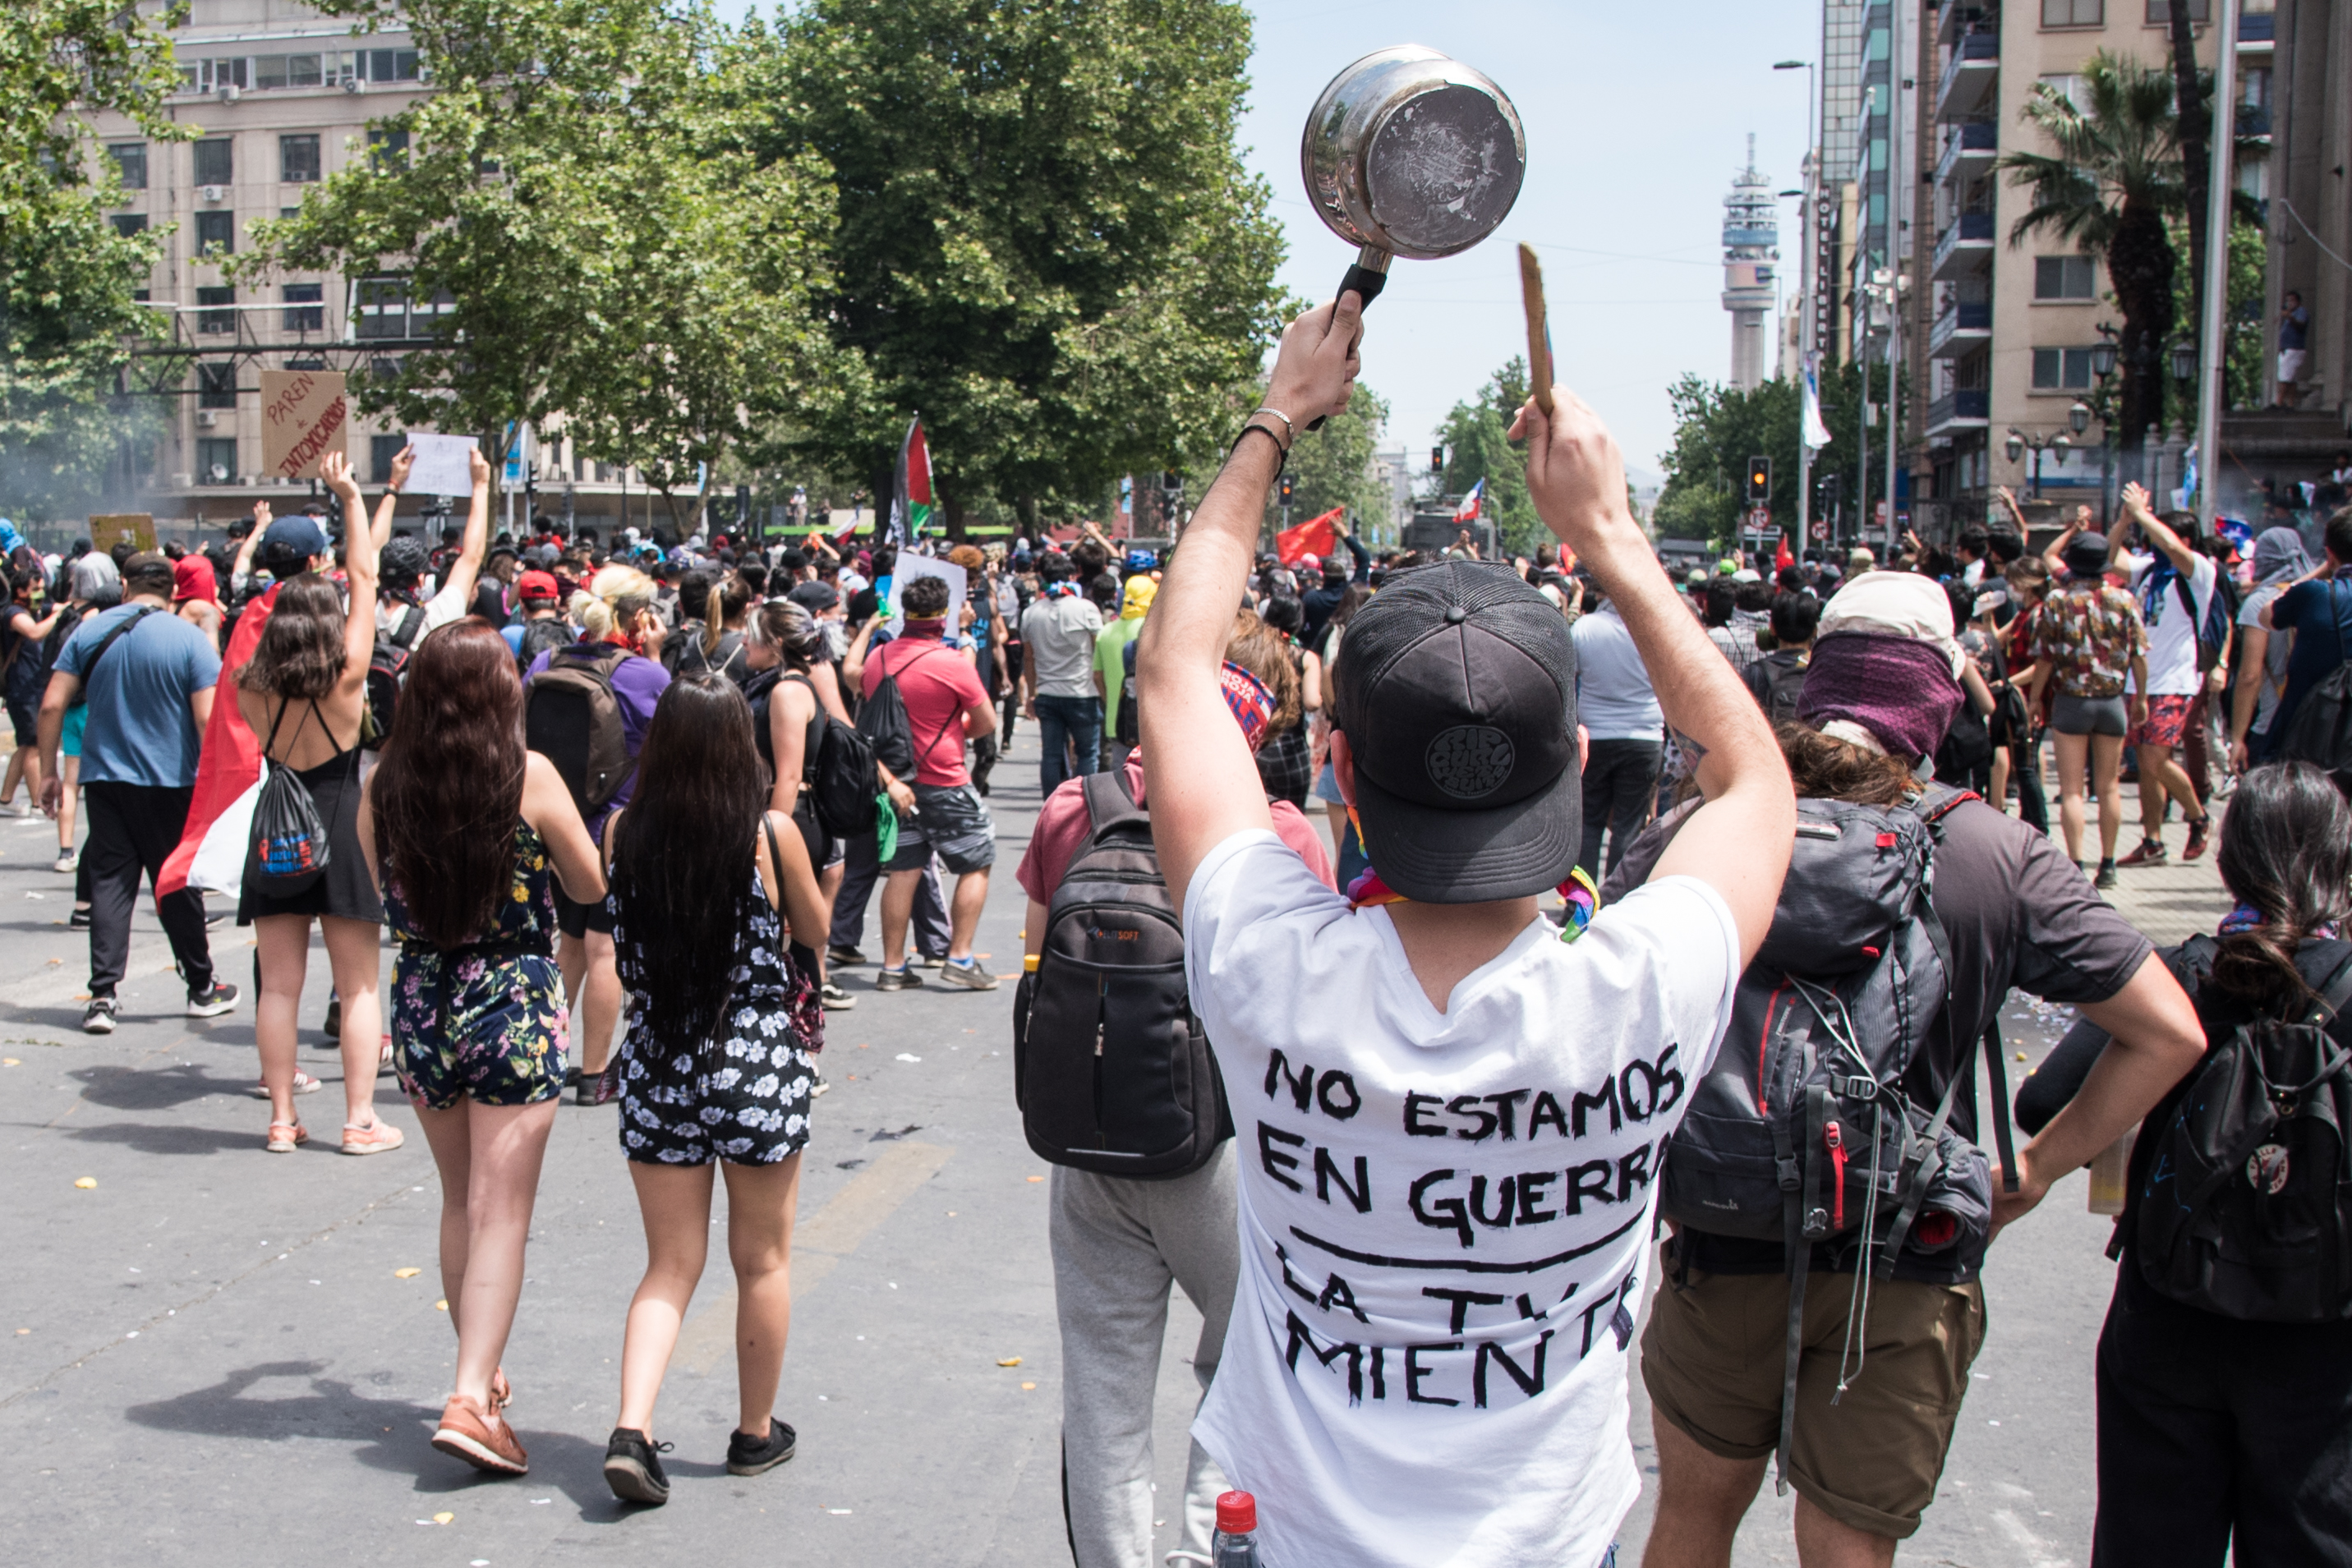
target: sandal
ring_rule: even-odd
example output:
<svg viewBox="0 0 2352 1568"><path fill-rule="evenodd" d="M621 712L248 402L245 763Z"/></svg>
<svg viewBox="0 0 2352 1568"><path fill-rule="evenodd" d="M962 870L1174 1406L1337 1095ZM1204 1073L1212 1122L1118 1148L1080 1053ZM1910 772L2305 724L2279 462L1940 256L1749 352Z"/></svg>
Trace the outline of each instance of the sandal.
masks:
<svg viewBox="0 0 2352 1568"><path fill-rule="evenodd" d="M294 1075L291 1086L291 1093L298 1095L314 1092L322 1087L321 1082L310 1074L298 1070ZM268 1092L266 1083L257 1083L248 1092L251 1097L267 1100Z"/></svg>
<svg viewBox="0 0 2352 1568"><path fill-rule="evenodd" d="M363 1126L347 1122L343 1126L341 1150L345 1155L364 1155L396 1150L405 1142L401 1131L377 1119Z"/></svg>
<svg viewBox="0 0 2352 1568"><path fill-rule="evenodd" d="M266 1145L266 1152L276 1153L293 1153L310 1138L306 1128L299 1122L291 1123L269 1123Z"/></svg>

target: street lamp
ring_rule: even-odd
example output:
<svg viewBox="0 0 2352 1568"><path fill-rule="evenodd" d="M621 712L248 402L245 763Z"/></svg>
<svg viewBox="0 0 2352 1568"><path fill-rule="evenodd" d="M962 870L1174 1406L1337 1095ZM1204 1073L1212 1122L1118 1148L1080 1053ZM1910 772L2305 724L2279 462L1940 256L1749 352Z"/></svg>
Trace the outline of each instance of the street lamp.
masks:
<svg viewBox="0 0 2352 1568"><path fill-rule="evenodd" d="M2043 451L2055 450L2063 455L2073 447L2072 436L2063 432L2048 436L2029 436L2011 426L2002 446L2011 465L2020 464L2025 452L2031 450L2033 455L2030 498L2041 499L2041 461Z"/></svg>
<svg viewBox="0 0 2352 1568"><path fill-rule="evenodd" d="M2085 433L2094 411L2084 402L2078 400L2069 408L2068 420L2073 434L2078 436Z"/></svg>
<svg viewBox="0 0 2352 1568"><path fill-rule="evenodd" d="M2117 349L2111 336L2107 336L2091 349L2092 373L2103 382L2115 373L2117 358ZM2111 333L2112 329L2104 324L2099 329L2104 333Z"/></svg>
<svg viewBox="0 0 2352 1568"><path fill-rule="evenodd" d="M1819 328L1818 299L1822 286L1818 252L1821 217L1811 198L1820 190L1820 162L1816 126L1815 67L1810 60L1790 59L1773 63L1774 72L1804 69L1807 79L1806 149L1803 168L1803 190L1800 192L1801 241L1804 252L1801 270L1802 304L1798 365L1800 376L1811 367ZM1801 550L1811 532L1812 449L1801 440L1798 444L1799 468L1797 543Z"/></svg>

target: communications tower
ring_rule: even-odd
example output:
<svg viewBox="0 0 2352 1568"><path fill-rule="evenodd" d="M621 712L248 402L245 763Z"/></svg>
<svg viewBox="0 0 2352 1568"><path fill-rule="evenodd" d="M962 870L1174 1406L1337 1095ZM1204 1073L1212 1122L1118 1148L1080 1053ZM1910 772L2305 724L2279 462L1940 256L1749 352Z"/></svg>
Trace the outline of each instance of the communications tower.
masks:
<svg viewBox="0 0 2352 1568"><path fill-rule="evenodd" d="M1766 318L1776 303L1777 201L1768 179L1755 168L1753 133L1748 134L1747 168L1735 177L1732 193L1726 198L1722 236L1725 279L1722 305L1733 316L1729 384L1739 391L1754 391L1764 381L1768 349Z"/></svg>

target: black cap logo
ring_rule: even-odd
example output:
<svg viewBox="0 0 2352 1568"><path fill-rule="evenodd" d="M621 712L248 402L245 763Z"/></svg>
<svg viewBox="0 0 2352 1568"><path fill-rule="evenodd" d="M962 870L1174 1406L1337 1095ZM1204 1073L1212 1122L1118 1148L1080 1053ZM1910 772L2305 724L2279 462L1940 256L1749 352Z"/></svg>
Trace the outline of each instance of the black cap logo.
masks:
<svg viewBox="0 0 2352 1568"><path fill-rule="evenodd" d="M1487 795L1502 786L1512 773L1517 756L1510 737L1498 728L1483 725L1463 725L1444 730L1433 739L1425 754L1425 768L1432 782L1447 795L1463 800L1475 800Z"/></svg>

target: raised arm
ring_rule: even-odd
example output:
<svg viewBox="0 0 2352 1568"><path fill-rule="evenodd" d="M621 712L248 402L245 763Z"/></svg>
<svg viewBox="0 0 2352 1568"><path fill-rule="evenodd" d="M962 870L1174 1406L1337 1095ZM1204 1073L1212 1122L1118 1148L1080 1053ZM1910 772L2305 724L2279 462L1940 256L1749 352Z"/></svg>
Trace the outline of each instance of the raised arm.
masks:
<svg viewBox="0 0 2352 1568"><path fill-rule="evenodd" d="M2150 493L2135 481L2122 486L2122 501L2126 513L2169 559L2179 573L2193 578L2198 554L2179 535L2159 517L2149 505ZM2123 531L2118 528L2110 545L2110 562L2116 559Z"/></svg>
<svg viewBox="0 0 2352 1568"><path fill-rule="evenodd" d="M345 655L342 682L348 687L363 683L374 644L378 568L376 545L361 493L345 453L332 450L320 464L320 478L327 487L342 500L344 516L345 569L350 596L346 612Z"/></svg>
<svg viewBox="0 0 2352 1568"><path fill-rule="evenodd" d="M1511 434L1528 441L1528 486L1539 515L1561 543L1575 550L1622 618L1649 674L1668 726L1685 737L1698 757L1697 779L1706 801L1678 832L1651 874L1696 876L1724 896L1740 933L1743 965L1759 949L1769 926L1791 852L1796 825L1793 789L1773 734L1738 675L1684 607L1626 505L1626 487L1618 444L1591 409L1571 393L1556 387L1549 416L1531 401L1521 410Z"/></svg>
<svg viewBox="0 0 2352 1568"><path fill-rule="evenodd" d="M487 551L489 517L489 487L492 470L478 446L470 453L469 468L471 489L468 516L457 557L449 563L446 578L435 598L454 594L459 606L470 606Z"/></svg>
<svg viewBox="0 0 2352 1568"><path fill-rule="evenodd" d="M392 461L389 483L375 512L373 532L375 549L380 553L389 541L398 497L413 465L415 455L413 446L404 446Z"/></svg>
<svg viewBox="0 0 2352 1568"><path fill-rule="evenodd" d="M1220 668L1248 576L1268 494L1286 457L1289 430L1346 409L1357 372L1361 300L1350 292L1297 319L1284 333L1263 409L1252 416L1197 510L1170 566L1138 643L1139 710L1155 841L1170 894L1181 905L1194 871L1212 848L1237 832L1272 826L1255 764L1219 688Z"/></svg>
<svg viewBox="0 0 2352 1568"><path fill-rule="evenodd" d="M1996 495L2006 507L2017 528L2021 540L2028 537L2030 530L2012 490L2007 486L1996 487Z"/></svg>

